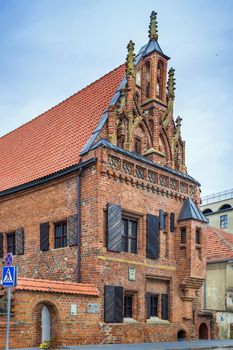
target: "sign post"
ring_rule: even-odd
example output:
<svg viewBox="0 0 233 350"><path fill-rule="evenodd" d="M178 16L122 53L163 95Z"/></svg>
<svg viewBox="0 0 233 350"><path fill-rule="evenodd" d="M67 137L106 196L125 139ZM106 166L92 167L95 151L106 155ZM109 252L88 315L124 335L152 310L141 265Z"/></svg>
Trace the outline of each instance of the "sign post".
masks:
<svg viewBox="0 0 233 350"><path fill-rule="evenodd" d="M5 258L5 265L7 265L2 268L2 285L3 287L7 287L7 319L6 340L6 350L9 350L9 345L10 325L10 321L11 301L11 287L12 287L16 286L17 282L17 270L15 266L11 266L11 265L13 261L13 257L11 253L8 253Z"/></svg>

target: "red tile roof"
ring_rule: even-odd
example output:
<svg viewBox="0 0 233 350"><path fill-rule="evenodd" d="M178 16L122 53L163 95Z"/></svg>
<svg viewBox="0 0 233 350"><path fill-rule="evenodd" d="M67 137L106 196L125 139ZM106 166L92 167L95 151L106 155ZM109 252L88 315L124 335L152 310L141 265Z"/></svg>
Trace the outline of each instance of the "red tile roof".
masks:
<svg viewBox="0 0 233 350"><path fill-rule="evenodd" d="M16 290L22 290L44 292L48 292L68 294L85 295L95 296L99 296L99 293L97 289L94 285L77 283L66 282L60 281L46 280L38 279L22 278L18 278L18 286L17 284Z"/></svg>
<svg viewBox="0 0 233 350"><path fill-rule="evenodd" d="M124 75L125 69L125 65L121 65L101 78L65 100L56 106L15 130L0 138L0 192L32 181L43 177L77 164L80 159L79 153L95 129L99 120L117 89Z"/></svg>
<svg viewBox="0 0 233 350"><path fill-rule="evenodd" d="M220 229L217 229L212 227L208 227L207 232L207 237L206 252L206 256L207 262L214 261L219 261L223 260L232 259L233 261L233 234L224 231Z"/></svg>

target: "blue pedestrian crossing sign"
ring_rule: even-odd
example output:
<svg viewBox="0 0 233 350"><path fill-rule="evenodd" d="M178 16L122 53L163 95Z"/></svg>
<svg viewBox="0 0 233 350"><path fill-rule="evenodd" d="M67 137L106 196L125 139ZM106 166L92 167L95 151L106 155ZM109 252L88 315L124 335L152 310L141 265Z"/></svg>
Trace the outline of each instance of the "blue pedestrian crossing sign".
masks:
<svg viewBox="0 0 233 350"><path fill-rule="evenodd" d="M5 287L12 287L16 286L17 282L17 274L16 267L14 266L4 266L2 269L2 286Z"/></svg>

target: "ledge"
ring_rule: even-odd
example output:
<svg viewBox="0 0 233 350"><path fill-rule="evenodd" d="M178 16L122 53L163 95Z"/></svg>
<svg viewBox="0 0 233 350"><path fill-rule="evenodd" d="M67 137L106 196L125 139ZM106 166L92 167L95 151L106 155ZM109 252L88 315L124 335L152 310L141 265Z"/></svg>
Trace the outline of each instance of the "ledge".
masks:
<svg viewBox="0 0 233 350"><path fill-rule="evenodd" d="M167 320L163 320L157 317L152 317L149 319L147 319L146 323L149 324L158 324L162 325L169 324L171 323Z"/></svg>

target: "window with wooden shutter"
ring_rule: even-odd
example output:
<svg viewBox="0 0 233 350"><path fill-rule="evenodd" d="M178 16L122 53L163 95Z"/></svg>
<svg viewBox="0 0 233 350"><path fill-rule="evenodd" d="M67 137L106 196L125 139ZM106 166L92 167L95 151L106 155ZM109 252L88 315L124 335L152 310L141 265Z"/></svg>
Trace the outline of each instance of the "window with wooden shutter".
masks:
<svg viewBox="0 0 233 350"><path fill-rule="evenodd" d="M104 318L105 322L110 323L122 323L123 321L123 287L113 286L105 286L104 289Z"/></svg>
<svg viewBox="0 0 233 350"><path fill-rule="evenodd" d="M163 210L161 208L159 211L159 226L160 230L165 230L166 226L165 214Z"/></svg>
<svg viewBox="0 0 233 350"><path fill-rule="evenodd" d="M78 216L76 215L72 215L67 218L67 233L68 245L70 246L74 246L78 245Z"/></svg>
<svg viewBox="0 0 233 350"><path fill-rule="evenodd" d="M4 253L3 250L3 233L0 233L0 258L2 258Z"/></svg>
<svg viewBox="0 0 233 350"><path fill-rule="evenodd" d="M16 252L17 255L20 255L24 254L24 232L23 228L20 228L16 230L15 236Z"/></svg>
<svg viewBox="0 0 233 350"><path fill-rule="evenodd" d="M174 232L175 230L175 213L171 212L173 213L170 213L170 232Z"/></svg>
<svg viewBox="0 0 233 350"><path fill-rule="evenodd" d="M45 251L49 250L49 222L40 224L40 250Z"/></svg>
<svg viewBox="0 0 233 350"><path fill-rule="evenodd" d="M155 259L159 258L160 247L159 232L159 219L156 215L148 214L147 215L147 223L146 242L146 257Z"/></svg>
<svg viewBox="0 0 233 350"><path fill-rule="evenodd" d="M15 232L12 232L7 234L7 253L12 253L12 255L15 255L16 253L16 247Z"/></svg>
<svg viewBox="0 0 233 350"><path fill-rule="evenodd" d="M168 294L162 294L162 319L164 320L168 320Z"/></svg>
<svg viewBox="0 0 233 350"><path fill-rule="evenodd" d="M107 249L111 251L117 252L121 252L121 243L122 223L122 209L120 205L119 205L108 203L107 208Z"/></svg>
<svg viewBox="0 0 233 350"><path fill-rule="evenodd" d="M56 223L54 226L54 248L62 248L67 246L67 221L63 221L65 222Z"/></svg>

